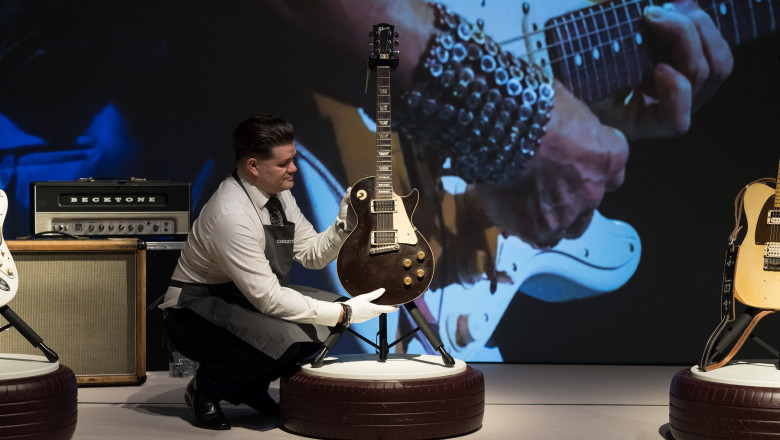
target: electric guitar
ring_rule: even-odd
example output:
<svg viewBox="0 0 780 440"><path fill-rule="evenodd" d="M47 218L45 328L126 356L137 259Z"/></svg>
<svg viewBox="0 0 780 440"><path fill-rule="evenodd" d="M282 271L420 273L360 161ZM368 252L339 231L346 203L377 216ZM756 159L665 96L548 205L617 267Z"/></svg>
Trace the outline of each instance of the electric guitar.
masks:
<svg viewBox="0 0 780 440"><path fill-rule="evenodd" d="M748 186L744 194L744 211L747 224L747 232L738 250L735 268L734 283L734 291L736 299L749 306L761 309L780 310L780 180L774 190L763 183L754 183ZM778 180L780 177L780 164L778 170Z"/></svg>
<svg viewBox="0 0 780 440"><path fill-rule="evenodd" d="M491 289L490 280L484 279L471 286L454 284L426 292L423 297L439 328L439 334L448 352L460 359L475 361L501 361L498 350L485 348L517 291L545 302L565 302L600 295L617 289L627 282L635 272L641 258L641 242L636 231L624 222L608 219L596 211L590 224L582 236L575 239L564 239L552 248L539 248L532 246L513 236L499 238L495 269L504 275L504 280Z"/></svg>
<svg viewBox="0 0 780 440"><path fill-rule="evenodd" d="M373 49L369 57L369 67L376 72L376 176L361 179L353 185L350 195L350 207L354 210L357 220L356 226L342 245L337 260L337 275L345 291L352 296L363 294L382 287L387 290L375 303L385 305L395 305L410 302L422 294L428 287L433 276L434 260L430 246L410 220L419 200L419 192L415 189L408 196L400 197L393 190L392 171L390 73L398 65L398 51L394 49L396 34L392 25L383 23L374 26L371 34L374 38Z"/></svg>
<svg viewBox="0 0 780 440"><path fill-rule="evenodd" d="M17 274L17 270L5 240L2 235L2 226L4 223L9 203L6 193L0 189L0 307L4 306L13 299L17 292L19 283Z"/></svg>

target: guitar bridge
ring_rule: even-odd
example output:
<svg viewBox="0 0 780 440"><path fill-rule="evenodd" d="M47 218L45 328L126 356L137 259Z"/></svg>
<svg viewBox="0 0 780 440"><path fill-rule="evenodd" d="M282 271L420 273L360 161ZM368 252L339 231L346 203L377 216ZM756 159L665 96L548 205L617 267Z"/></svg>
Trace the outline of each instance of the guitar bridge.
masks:
<svg viewBox="0 0 780 440"><path fill-rule="evenodd" d="M770 242L765 245L764 258L764 262L763 269L769 271L780 271L780 242Z"/></svg>
<svg viewBox="0 0 780 440"><path fill-rule="evenodd" d="M396 244L392 245L390 245L375 247L370 248L369 253L371 255L397 251L400 249L400 245Z"/></svg>
<svg viewBox="0 0 780 440"><path fill-rule="evenodd" d="M767 224L770 225L780 225L780 210L769 210L767 214Z"/></svg>

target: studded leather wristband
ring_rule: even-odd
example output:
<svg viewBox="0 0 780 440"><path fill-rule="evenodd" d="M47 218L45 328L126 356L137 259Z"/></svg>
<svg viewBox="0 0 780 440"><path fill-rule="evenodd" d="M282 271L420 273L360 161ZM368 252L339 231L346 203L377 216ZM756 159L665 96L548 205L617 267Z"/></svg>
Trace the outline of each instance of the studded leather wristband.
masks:
<svg viewBox="0 0 780 440"><path fill-rule="evenodd" d="M416 74L417 86L403 93L394 118L394 124L402 136L425 144L441 165L441 174L455 174L468 183L499 183L510 181L518 168L522 168L531 159L543 136L553 105L554 91L551 79L541 69L520 59L510 52L504 50L484 32L484 23L480 20L475 25L440 4L431 4L436 13L435 25L438 31L432 38L429 51L425 54Z"/></svg>

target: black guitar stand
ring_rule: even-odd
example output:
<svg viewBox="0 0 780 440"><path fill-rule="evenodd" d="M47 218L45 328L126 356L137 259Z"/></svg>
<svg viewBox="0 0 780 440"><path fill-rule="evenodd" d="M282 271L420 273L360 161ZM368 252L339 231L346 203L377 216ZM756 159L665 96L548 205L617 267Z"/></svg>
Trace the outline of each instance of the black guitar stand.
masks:
<svg viewBox="0 0 780 440"><path fill-rule="evenodd" d="M720 305L721 309L721 321L713 332L708 340L698 366L700 371L710 371L726 365L738 352L747 340L752 340L773 355L778 361L777 368L780 369L780 352L752 333L760 320L774 312L774 310L763 309L747 306L737 317L735 308L737 302L734 291L734 274L738 247L730 243L727 249L724 264Z"/></svg>
<svg viewBox="0 0 780 440"><path fill-rule="evenodd" d="M0 328L0 332L4 331L12 327L14 327L35 347L41 350L44 354L48 361L52 363L56 362L59 358L56 352L55 352L44 344L42 338L33 330L7 305L0 307L0 313L8 322L8 324Z"/></svg>
<svg viewBox="0 0 780 440"><path fill-rule="evenodd" d="M312 368L318 368L322 366L326 355L333 347L343 333L348 330L356 336L378 350L380 363L386 361L388 357L389 349L410 337L418 331L422 331L432 347L441 354L445 367L454 367L455 361L451 355L446 351L440 338L433 330L414 302L410 302L403 305L418 326L418 327L408 333L392 343L388 343L387 332L387 315L382 313L379 317L380 330L379 328L379 344L374 343L351 329L340 324L338 324L324 342L322 347L311 363Z"/></svg>

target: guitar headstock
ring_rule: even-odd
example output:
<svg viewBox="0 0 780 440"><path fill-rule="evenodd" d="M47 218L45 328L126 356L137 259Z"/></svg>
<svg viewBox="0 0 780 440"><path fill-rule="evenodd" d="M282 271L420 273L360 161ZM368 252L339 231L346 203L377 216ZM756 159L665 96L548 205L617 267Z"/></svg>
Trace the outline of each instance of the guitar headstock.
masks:
<svg viewBox="0 0 780 440"><path fill-rule="evenodd" d="M394 48L400 44L396 38L400 35L394 30L394 26L386 23L381 23L373 26L373 30L368 35L374 40L369 45L373 47L369 54L369 66L371 70L376 70L376 66L389 66L392 71L397 67L399 59L398 54L398 50Z"/></svg>

